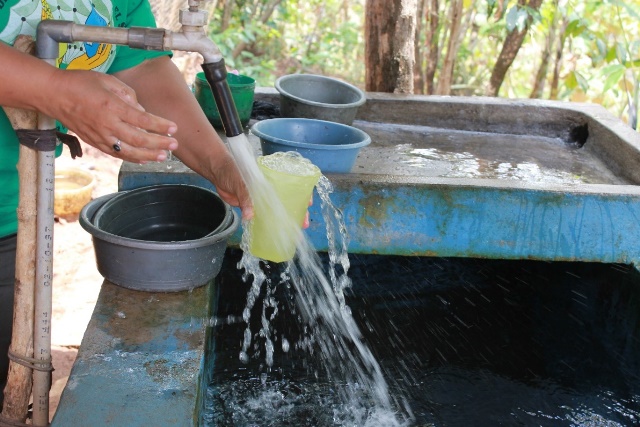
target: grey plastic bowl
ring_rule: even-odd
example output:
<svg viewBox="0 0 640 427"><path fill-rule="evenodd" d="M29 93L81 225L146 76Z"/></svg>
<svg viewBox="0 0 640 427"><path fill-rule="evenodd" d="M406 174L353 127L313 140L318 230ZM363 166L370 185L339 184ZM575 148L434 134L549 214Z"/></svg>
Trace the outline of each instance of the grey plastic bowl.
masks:
<svg viewBox="0 0 640 427"><path fill-rule="evenodd" d="M275 83L275 88L280 94L280 108L282 117L297 118L309 118L329 121L351 125L356 117L358 107L364 104L366 100L364 92L351 84L332 78L324 76L307 74L293 74L279 77Z"/></svg>
<svg viewBox="0 0 640 427"><path fill-rule="evenodd" d="M104 231L115 235L139 240L164 242L194 240L216 232L231 220L231 208L214 192L200 187L188 185L155 185L140 188L118 194L107 202L96 212L93 222L95 226Z"/></svg>
<svg viewBox="0 0 640 427"><path fill-rule="evenodd" d="M333 122L302 118L277 118L260 121L251 126L251 132L260 138L263 156L279 152L296 151L320 168L323 173L346 173L350 172L361 148L370 144L371 140L368 134L361 130L351 126Z"/></svg>
<svg viewBox="0 0 640 427"><path fill-rule="evenodd" d="M162 241L144 240L120 236L105 231L95 225L94 220L97 212L116 197L128 193L115 193L98 198L85 205L80 214L80 225L92 235L98 271L110 282L129 289L153 292L177 292L205 285L219 274L228 240L238 227L240 222L239 216L231 209L217 231L210 232L203 237L191 240L175 241ZM201 189L210 193L212 198L220 198L213 191Z"/></svg>

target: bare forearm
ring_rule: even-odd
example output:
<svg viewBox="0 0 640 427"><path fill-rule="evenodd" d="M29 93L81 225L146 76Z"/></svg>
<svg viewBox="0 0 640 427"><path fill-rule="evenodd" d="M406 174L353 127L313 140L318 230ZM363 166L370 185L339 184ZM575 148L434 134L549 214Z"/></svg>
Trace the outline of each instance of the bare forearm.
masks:
<svg viewBox="0 0 640 427"><path fill-rule="evenodd" d="M23 53L4 43L0 43L0 75L3 76L0 86L0 105L33 110L42 109L46 102L47 95L50 91L52 78L57 69L44 61Z"/></svg>
<svg viewBox="0 0 640 427"><path fill-rule="evenodd" d="M134 162L165 159L164 150L173 149L177 144L175 140L164 135L175 132L175 124L158 116L154 116L144 111L137 101L135 92L115 77L92 71L78 70L71 71L58 69L37 58L22 53L4 43L0 43L0 74L3 78L0 88L0 105L39 111L58 120L79 136L83 141L117 157ZM118 151L114 151L113 146L119 144L123 142L122 148ZM101 120L96 120L96 113L100 114Z"/></svg>
<svg viewBox="0 0 640 427"><path fill-rule="evenodd" d="M180 144L174 154L193 170L209 179L212 179L210 159L228 154L223 143L206 118L178 70L168 58L157 58L146 62L132 69L117 73L116 76L135 90L139 101L147 111L175 122L178 126L178 130L174 135Z"/></svg>
<svg viewBox="0 0 640 427"><path fill-rule="evenodd" d="M186 84L182 75L167 56L147 61L134 68L117 73L116 76L136 91L139 101L147 111L175 122L179 128L174 135L180 146L173 152L189 167L212 182L220 194L228 203L241 207L245 218L252 216L250 198L235 162L221 139L209 122Z"/></svg>

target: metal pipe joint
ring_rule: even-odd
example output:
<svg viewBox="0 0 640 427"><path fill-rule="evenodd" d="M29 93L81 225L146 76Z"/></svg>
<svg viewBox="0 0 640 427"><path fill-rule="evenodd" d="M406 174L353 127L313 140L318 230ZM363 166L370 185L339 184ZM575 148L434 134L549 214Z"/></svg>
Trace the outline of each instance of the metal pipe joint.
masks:
<svg viewBox="0 0 640 427"><path fill-rule="evenodd" d="M70 43L76 41L106 43L124 45L143 50L171 50L192 51L200 53L203 57L205 63L221 61L222 56L217 46L204 32L204 25L206 21L206 13L202 11L190 12L186 10L182 16L185 21L181 32L173 32L159 28L146 28L142 27L120 28L76 24L70 21L48 20L43 21L38 25L36 42L37 56L43 59L57 59L59 53L58 43Z"/></svg>

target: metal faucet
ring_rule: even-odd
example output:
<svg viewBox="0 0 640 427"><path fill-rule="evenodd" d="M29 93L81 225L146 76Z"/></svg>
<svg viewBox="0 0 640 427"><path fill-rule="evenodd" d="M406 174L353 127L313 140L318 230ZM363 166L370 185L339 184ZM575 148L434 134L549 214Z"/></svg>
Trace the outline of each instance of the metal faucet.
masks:
<svg viewBox="0 0 640 427"><path fill-rule="evenodd" d="M244 132L226 79L227 75L224 59L216 45L205 33L207 12L199 9L199 0L189 0L189 8L180 11L179 20L182 26L179 33L160 28L145 28L141 27L121 28L82 25L67 21L45 20L38 25L36 43L37 56L52 63L59 56L58 43L91 42L117 44L145 50L171 50L190 51L200 53L205 61L202 65L205 76L211 87L227 137L234 137Z"/></svg>

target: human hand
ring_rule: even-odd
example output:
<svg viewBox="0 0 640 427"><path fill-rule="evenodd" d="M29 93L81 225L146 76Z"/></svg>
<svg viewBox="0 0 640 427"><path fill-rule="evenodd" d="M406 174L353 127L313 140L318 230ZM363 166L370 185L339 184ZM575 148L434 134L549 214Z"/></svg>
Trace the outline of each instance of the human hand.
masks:
<svg viewBox="0 0 640 427"><path fill-rule="evenodd" d="M57 119L85 142L108 154L131 162L162 161L166 159L166 150L174 150L178 148L178 142L171 135L177 131L177 125L170 121L146 112L137 102L136 93L128 86L115 77L91 71L75 70L58 70L52 77L51 85L60 95L51 98L40 110L46 114Z"/></svg>
<svg viewBox="0 0 640 427"><path fill-rule="evenodd" d="M310 225L310 221L309 212L308 209L305 214L304 220L302 225L303 229L307 229ZM313 194L311 197L308 205L309 207L313 205Z"/></svg>
<svg viewBox="0 0 640 427"><path fill-rule="evenodd" d="M243 219L249 219L253 217L252 203L248 192L236 163L222 140L210 123L190 90L185 83L183 75L169 58L163 56L146 61L135 67L116 73L117 78L135 90L139 102L149 111L159 116L170 118L179 125L179 131L174 135L180 142L180 147L172 153L194 171L207 179L214 184L218 193L224 201L233 206L242 208Z"/></svg>
<svg viewBox="0 0 640 427"><path fill-rule="evenodd" d="M216 158L216 165L210 168L212 176L211 181L216 186L216 190L223 200L231 205L240 207L243 220L249 220L253 218L253 205L248 190L239 170L236 163L231 155L225 150L225 154Z"/></svg>

